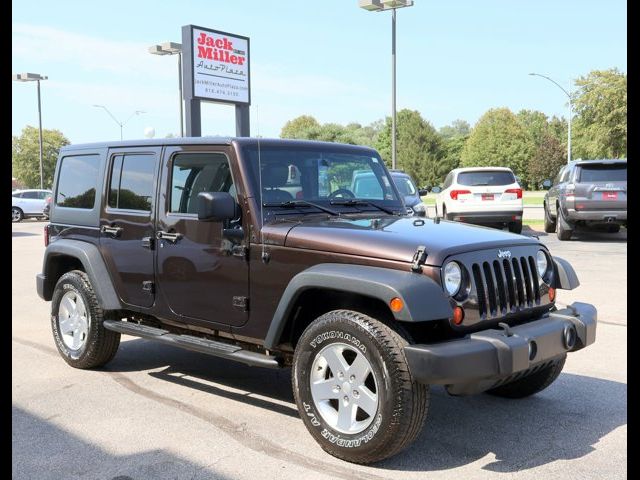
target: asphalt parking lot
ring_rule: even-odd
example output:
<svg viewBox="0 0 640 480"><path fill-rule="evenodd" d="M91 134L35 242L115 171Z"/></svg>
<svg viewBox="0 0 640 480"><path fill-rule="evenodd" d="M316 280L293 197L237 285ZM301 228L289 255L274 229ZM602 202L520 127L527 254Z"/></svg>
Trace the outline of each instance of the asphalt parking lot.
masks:
<svg viewBox="0 0 640 480"><path fill-rule="evenodd" d="M40 300L35 291L35 275L41 270L44 222L26 221L12 226L12 366L13 436L12 462L14 479L251 479L260 478L299 479L428 479L538 478L621 479L627 477L627 312L626 229L619 234L579 233L573 241L561 242L553 235L535 232L554 254L572 262L582 284L575 292L559 291L558 301L565 304L577 300L594 303L600 313L596 344L569 356L560 378L546 391L525 400L507 400L489 396L449 397L440 386L433 388L428 422L415 443L399 455L374 466L356 466L324 454L299 420L291 389L290 371L259 369L130 337L124 337L115 360L98 372L71 369L57 353L49 327L49 303Z"/></svg>

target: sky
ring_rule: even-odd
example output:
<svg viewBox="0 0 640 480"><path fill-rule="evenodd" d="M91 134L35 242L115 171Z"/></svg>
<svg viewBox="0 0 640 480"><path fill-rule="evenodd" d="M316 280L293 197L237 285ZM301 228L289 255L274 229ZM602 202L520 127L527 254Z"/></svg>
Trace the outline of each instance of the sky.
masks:
<svg viewBox="0 0 640 480"><path fill-rule="evenodd" d="M358 7L358 0L281 0L275 1L147 0L98 2L81 0L13 0L12 5L12 73L31 72L49 76L41 85L43 128L60 130L73 143L113 140L120 137L120 126L97 104L104 105L122 123L124 139L143 138L146 129L154 128L156 138L179 134L178 57L149 55L148 46L167 41L181 42L181 26L191 24L250 37L251 82L251 135L278 137L285 122L304 114L313 116L320 122L369 124L391 115L391 12L368 12ZM397 109L415 109L437 129L461 118L473 125L489 108L534 109L547 114L568 117L566 95L548 80L527 75L530 71L547 75L569 90L572 80L598 69L614 68L627 72L627 9L625 0L487 0L415 0L412 7L397 10ZM12 134L17 136L26 125L38 126L36 84L12 82ZM202 105L202 135L235 135L235 115L233 106L209 103ZM145 113L131 116L137 110Z"/></svg>

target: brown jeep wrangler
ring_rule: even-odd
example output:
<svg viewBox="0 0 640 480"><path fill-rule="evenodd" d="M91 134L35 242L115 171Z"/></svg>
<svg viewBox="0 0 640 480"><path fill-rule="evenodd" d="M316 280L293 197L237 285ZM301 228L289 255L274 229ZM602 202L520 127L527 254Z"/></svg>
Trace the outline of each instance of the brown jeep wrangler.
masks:
<svg viewBox="0 0 640 480"><path fill-rule="evenodd" d="M442 384L452 396L484 392L511 398L530 396L549 386L561 373L567 353L583 348L595 341L596 311L592 305L577 302L564 309L555 308L557 289L573 289L580 283L568 262L552 256L538 239L480 227L410 215L377 151L366 147L318 142L245 138L184 138L77 145L63 148L58 159L42 274L37 275L38 294L52 304L51 325L57 348L66 362L76 368L95 368L108 362L115 356L122 333L266 368L292 367L292 388L302 421L325 451L350 462L371 463L398 453L416 439L428 414L430 384ZM356 194L352 190L354 175L370 172Z"/></svg>

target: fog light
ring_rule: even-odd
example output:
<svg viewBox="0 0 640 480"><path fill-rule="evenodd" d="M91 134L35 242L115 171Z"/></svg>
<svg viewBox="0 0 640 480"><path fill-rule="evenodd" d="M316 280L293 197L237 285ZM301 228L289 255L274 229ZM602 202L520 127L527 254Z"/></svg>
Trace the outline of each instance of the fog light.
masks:
<svg viewBox="0 0 640 480"><path fill-rule="evenodd" d="M402 299L396 297L391 300L389 304L392 311L395 312L399 312L403 309L404 305Z"/></svg>
<svg viewBox="0 0 640 480"><path fill-rule="evenodd" d="M554 302L556 297L556 289L554 288L549 288L549 289L548 293L550 302Z"/></svg>
<svg viewBox="0 0 640 480"><path fill-rule="evenodd" d="M459 306L455 306L453 310L453 323L456 325L460 325L462 322L464 318L464 310Z"/></svg>
<svg viewBox="0 0 640 480"><path fill-rule="evenodd" d="M576 331L573 325L566 325L563 334L565 347L570 351L575 346L577 335Z"/></svg>

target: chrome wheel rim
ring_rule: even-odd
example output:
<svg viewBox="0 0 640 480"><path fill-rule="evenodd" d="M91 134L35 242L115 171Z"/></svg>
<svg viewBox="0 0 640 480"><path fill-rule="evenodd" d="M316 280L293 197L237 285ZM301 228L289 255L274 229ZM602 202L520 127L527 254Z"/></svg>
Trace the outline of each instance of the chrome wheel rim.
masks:
<svg viewBox="0 0 640 480"><path fill-rule="evenodd" d="M20 220L20 214L19 210L15 209L12 209L12 221L15 222Z"/></svg>
<svg viewBox="0 0 640 480"><path fill-rule="evenodd" d="M310 378L310 386L313 402L322 419L333 429L345 434L357 434L366 429L373 421L379 406L378 383L370 363L363 353L351 346L343 343L334 343L323 348L316 356L313 363Z"/></svg>
<svg viewBox="0 0 640 480"><path fill-rule="evenodd" d="M90 315L81 296L74 291L68 291L63 296L60 303L58 314L58 323L61 336L66 347L75 351L80 350L84 345L88 335L89 321Z"/></svg>

